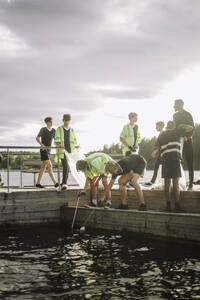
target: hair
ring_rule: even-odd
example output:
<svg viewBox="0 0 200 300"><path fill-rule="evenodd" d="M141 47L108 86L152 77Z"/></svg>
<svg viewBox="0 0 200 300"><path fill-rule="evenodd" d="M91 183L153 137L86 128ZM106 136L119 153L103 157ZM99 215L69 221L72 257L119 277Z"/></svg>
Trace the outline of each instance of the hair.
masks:
<svg viewBox="0 0 200 300"><path fill-rule="evenodd" d="M131 119L133 117L138 116L138 114L134 112L132 112L128 114L128 118Z"/></svg>
<svg viewBox="0 0 200 300"><path fill-rule="evenodd" d="M45 123L52 121L53 118L51 117L46 117L44 120Z"/></svg>
<svg viewBox="0 0 200 300"><path fill-rule="evenodd" d="M184 101L181 99L176 99L175 101L175 105L176 103L184 105Z"/></svg>
<svg viewBox="0 0 200 300"><path fill-rule="evenodd" d="M81 170L79 171L84 171L87 166L87 162L84 160L78 160L76 163L76 167L77 171Z"/></svg>
<svg viewBox="0 0 200 300"><path fill-rule="evenodd" d="M171 130L175 129L176 127L176 125L174 121L169 121L168 120L166 129Z"/></svg>
<svg viewBox="0 0 200 300"><path fill-rule="evenodd" d="M63 121L70 121L71 119L71 115L69 114L64 114L63 117Z"/></svg>
<svg viewBox="0 0 200 300"><path fill-rule="evenodd" d="M158 121L157 123L156 121L156 125L163 127L165 126L165 123L162 121Z"/></svg>
<svg viewBox="0 0 200 300"><path fill-rule="evenodd" d="M111 173L112 174L116 169L118 165L116 161L112 160L111 160L107 162L105 168L106 173Z"/></svg>

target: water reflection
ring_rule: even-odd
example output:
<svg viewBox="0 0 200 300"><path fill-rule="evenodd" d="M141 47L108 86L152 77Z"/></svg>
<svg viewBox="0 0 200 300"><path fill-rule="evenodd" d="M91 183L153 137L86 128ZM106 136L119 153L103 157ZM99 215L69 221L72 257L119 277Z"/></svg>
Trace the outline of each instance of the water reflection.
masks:
<svg viewBox="0 0 200 300"><path fill-rule="evenodd" d="M200 279L200 265L199 254L200 246L175 244L167 242L149 240L132 235L125 236L112 234L92 233L81 236L77 235L71 236L67 235L65 231L58 228L44 228L46 229L18 231L14 234L7 233L1 234L0 258L0 299L7 299L80 299L110 299L114 300L125 299L199 299L200 291L199 283Z"/></svg>

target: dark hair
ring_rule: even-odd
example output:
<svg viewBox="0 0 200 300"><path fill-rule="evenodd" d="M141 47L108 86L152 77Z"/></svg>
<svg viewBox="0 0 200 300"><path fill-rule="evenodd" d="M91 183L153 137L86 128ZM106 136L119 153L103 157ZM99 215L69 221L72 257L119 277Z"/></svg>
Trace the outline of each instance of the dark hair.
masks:
<svg viewBox="0 0 200 300"><path fill-rule="evenodd" d="M69 114L64 114L63 117L63 121L70 121L71 119L71 115Z"/></svg>
<svg viewBox="0 0 200 300"><path fill-rule="evenodd" d="M157 124L156 125L163 127L165 126L163 125L165 125L163 121L159 121L155 123Z"/></svg>
<svg viewBox="0 0 200 300"><path fill-rule="evenodd" d="M45 123L52 121L52 117L47 117L44 119Z"/></svg>

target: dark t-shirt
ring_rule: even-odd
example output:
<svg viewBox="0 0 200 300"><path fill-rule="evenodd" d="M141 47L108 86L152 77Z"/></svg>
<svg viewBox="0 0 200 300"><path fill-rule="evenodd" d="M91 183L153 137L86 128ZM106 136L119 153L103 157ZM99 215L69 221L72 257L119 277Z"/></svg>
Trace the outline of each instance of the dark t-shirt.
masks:
<svg viewBox="0 0 200 300"><path fill-rule="evenodd" d="M48 127L42 127L39 132L37 136L37 137L41 137L41 141L45 146L50 147L52 143L52 141L55 136L55 129L53 128L52 127L51 131L46 128Z"/></svg>
<svg viewBox="0 0 200 300"><path fill-rule="evenodd" d="M160 149L160 154L163 161L180 160L181 158L181 150L180 137L185 135L185 130L183 129L176 129L174 130L167 130L163 132L162 133L158 138L156 142L156 147Z"/></svg>
<svg viewBox="0 0 200 300"><path fill-rule="evenodd" d="M136 173L143 175L144 170L146 166L146 162L144 158L140 155L138 154L135 154L127 156L122 159L118 161L119 166L121 167L121 171L117 174L113 174L112 177L112 179L116 179L118 176L123 175L128 173L132 170Z"/></svg>
<svg viewBox="0 0 200 300"><path fill-rule="evenodd" d="M179 128L177 127L181 124L191 125L190 126L194 127L194 123L192 115L188 112L184 110L181 112L177 112L173 115L173 119L176 124L176 128ZM193 131L187 133L185 133L184 136L191 137L193 133Z"/></svg>
<svg viewBox="0 0 200 300"><path fill-rule="evenodd" d="M71 153L70 138L70 129L65 129L64 127L64 142L65 148L69 154L70 153Z"/></svg>

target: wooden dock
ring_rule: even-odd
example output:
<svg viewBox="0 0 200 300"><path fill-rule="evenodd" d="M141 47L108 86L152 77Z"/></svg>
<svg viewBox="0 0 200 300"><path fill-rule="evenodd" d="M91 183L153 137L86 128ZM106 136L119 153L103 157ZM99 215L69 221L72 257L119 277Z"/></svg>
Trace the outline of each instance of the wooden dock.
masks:
<svg viewBox="0 0 200 300"><path fill-rule="evenodd" d="M174 238L185 241L200 242L200 191L185 191L181 192L181 205L186 213L167 213L163 212L165 207L164 192L160 190L144 190L144 195L148 210L144 212L137 211L139 205L134 189L128 189L128 200L129 210L120 210L116 209L120 203L120 195L117 188L112 191L112 209L97 208L93 209L84 207L85 203L89 203L89 191L85 198L81 199L79 206L75 224L78 226L83 226L84 222L88 218L86 226L88 228L135 232L163 238ZM70 228L76 204L79 188L74 186L65 191L57 191L53 188L40 189L12 189L9 194L5 189L0 189L0 230L4 230L12 228L37 226L64 223ZM100 190L99 198L103 192Z"/></svg>

